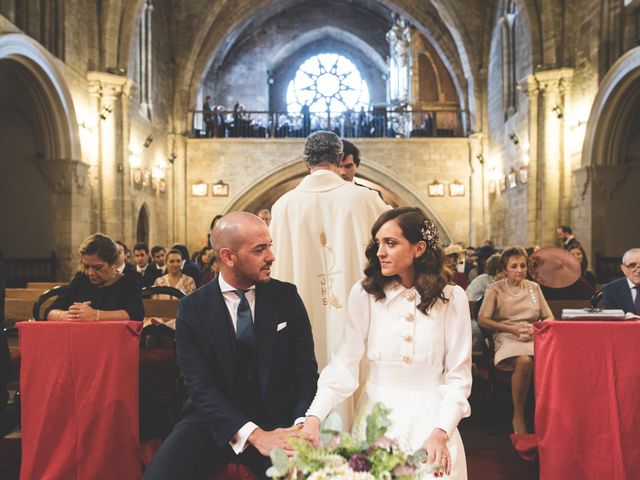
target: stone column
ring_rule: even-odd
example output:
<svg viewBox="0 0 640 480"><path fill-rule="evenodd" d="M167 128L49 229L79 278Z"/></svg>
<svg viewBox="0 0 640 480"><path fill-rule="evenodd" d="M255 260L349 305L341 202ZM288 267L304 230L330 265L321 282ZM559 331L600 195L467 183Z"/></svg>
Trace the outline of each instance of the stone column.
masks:
<svg viewBox="0 0 640 480"><path fill-rule="evenodd" d="M570 158L565 158L566 125L564 117L573 73L573 69L555 69L537 72L529 76L527 92L530 98L530 146L529 185L529 228L528 239L530 243L542 246L552 246L556 244L556 227L563 223L569 223L570 183L571 179Z"/></svg>
<svg viewBox="0 0 640 480"><path fill-rule="evenodd" d="M69 281L78 266L77 249L86 236L90 233L90 211L87 207L89 200L89 191L85 187L89 166L81 161L68 159L42 159L37 162L43 177L52 188L53 211L55 216L53 221L56 231L54 248L58 261L57 279L61 281Z"/></svg>
<svg viewBox="0 0 640 480"><path fill-rule="evenodd" d="M125 197L123 176L124 172L124 153L128 147L129 128L128 111L128 95L132 84L127 77L94 71L89 71L87 75L89 86L90 94L96 98L96 106L100 120L98 127L98 151L97 178L96 209L98 218L97 225L99 230L115 238L125 238Z"/></svg>

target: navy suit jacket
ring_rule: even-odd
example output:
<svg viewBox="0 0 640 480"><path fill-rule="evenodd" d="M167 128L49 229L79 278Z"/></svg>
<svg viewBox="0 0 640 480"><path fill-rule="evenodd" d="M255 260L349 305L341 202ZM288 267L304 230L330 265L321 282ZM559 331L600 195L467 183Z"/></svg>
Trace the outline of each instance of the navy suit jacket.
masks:
<svg viewBox="0 0 640 480"><path fill-rule="evenodd" d="M219 449L225 447L240 428L250 421L265 427L242 412L234 403L234 368L235 332L217 278L181 300L177 315L176 332L178 363L184 376L190 398L183 409L181 421L195 421L204 423ZM255 316L254 321L258 375L264 408L273 421L266 427L291 426L296 419L304 416L316 393L318 374L310 323L303 303L294 285L273 279L268 282L256 284Z"/></svg>
<svg viewBox="0 0 640 480"><path fill-rule="evenodd" d="M163 275L162 274L161 271L157 268L155 264L150 262L145 270L143 275L142 275L136 271L137 278L139 279L141 287L149 287L153 285L156 279Z"/></svg>
<svg viewBox="0 0 640 480"><path fill-rule="evenodd" d="M635 313L633 301L630 288L626 277L622 277L609 283L603 287L603 308L608 309L622 309L626 313L628 312Z"/></svg>

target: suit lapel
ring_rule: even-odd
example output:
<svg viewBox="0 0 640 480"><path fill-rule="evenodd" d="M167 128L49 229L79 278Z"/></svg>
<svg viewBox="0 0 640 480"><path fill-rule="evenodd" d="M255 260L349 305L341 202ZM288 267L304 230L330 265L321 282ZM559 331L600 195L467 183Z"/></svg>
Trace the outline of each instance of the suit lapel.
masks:
<svg viewBox="0 0 640 480"><path fill-rule="evenodd" d="M276 329L276 324L275 320L278 309L273 299L269 294L269 289L267 285L260 284L256 284L255 318L254 323L257 353L258 366L258 370L262 391L265 392L271 370L271 366L273 355L273 346L275 341Z"/></svg>
<svg viewBox="0 0 640 480"><path fill-rule="evenodd" d="M229 382L233 383L234 359L233 328L231 324L231 319L217 279L217 278L206 286L204 292L206 296L205 307L203 315L205 329L212 345L215 353L221 365Z"/></svg>
<svg viewBox="0 0 640 480"><path fill-rule="evenodd" d="M624 304L626 305L625 312L630 312L635 313L635 308L632 295L626 278L625 276L623 286L623 292Z"/></svg>

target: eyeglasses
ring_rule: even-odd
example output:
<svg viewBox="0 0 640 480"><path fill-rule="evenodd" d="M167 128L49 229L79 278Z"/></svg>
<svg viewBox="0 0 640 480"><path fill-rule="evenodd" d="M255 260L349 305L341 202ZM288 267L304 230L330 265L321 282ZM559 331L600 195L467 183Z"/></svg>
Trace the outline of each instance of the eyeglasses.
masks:
<svg viewBox="0 0 640 480"><path fill-rule="evenodd" d="M625 267L631 270L636 270L634 269L640 268L640 263L634 263L636 262L628 264L623 264Z"/></svg>

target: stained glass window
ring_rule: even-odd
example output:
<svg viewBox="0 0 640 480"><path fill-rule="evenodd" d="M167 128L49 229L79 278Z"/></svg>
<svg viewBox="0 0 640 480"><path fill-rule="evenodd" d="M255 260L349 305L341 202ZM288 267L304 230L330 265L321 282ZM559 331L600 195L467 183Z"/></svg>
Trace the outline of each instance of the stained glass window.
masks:
<svg viewBox="0 0 640 480"><path fill-rule="evenodd" d="M293 80L290 81L287 92L287 108L290 113L298 113L306 103L309 107L309 111L313 113L324 113L328 111L335 113L343 112L349 109L358 110L363 106L366 110L369 105L369 92L367 84L354 64L344 56L330 53L324 53L309 58L300 65Z"/></svg>

